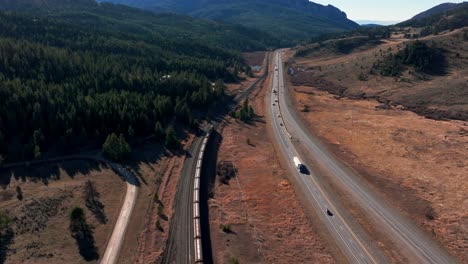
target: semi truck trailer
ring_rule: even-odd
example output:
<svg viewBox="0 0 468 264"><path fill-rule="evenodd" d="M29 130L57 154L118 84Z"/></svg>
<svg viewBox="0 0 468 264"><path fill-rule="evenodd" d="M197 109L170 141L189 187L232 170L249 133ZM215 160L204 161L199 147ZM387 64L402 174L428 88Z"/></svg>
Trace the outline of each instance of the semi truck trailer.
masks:
<svg viewBox="0 0 468 264"><path fill-rule="evenodd" d="M299 172L303 173L305 171L305 167L302 163L300 159L297 157L293 157L293 161L295 165Z"/></svg>

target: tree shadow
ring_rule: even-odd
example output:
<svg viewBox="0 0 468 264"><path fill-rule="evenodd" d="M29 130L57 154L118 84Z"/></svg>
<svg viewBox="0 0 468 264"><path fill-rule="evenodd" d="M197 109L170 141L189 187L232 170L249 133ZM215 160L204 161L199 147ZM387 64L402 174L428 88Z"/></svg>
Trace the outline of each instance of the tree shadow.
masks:
<svg viewBox="0 0 468 264"><path fill-rule="evenodd" d="M61 170L63 170L69 177L74 178L79 174L86 175L93 171L101 171L102 167L107 168L107 164L89 159L83 159L78 158L74 159L68 159L61 161L54 160L50 161L45 161L41 163L36 163L20 165L8 168L0 168L0 186L4 189L6 189L13 179L24 182L26 181L37 182L35 183L41 182L45 185L48 185L52 181L56 181L61 179Z"/></svg>
<svg viewBox="0 0 468 264"><path fill-rule="evenodd" d="M14 233L12 229L10 228L5 229L7 230L1 231L0 232L0 263L5 263L10 244L13 242L14 238Z"/></svg>

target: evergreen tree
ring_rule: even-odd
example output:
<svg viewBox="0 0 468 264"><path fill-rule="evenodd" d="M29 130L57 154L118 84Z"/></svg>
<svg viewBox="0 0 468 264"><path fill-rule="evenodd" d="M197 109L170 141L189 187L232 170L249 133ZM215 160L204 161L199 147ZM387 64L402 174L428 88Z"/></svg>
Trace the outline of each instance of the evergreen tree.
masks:
<svg viewBox="0 0 468 264"><path fill-rule="evenodd" d="M125 139L121 133L119 137L115 133L111 133L107 138L103 145L103 151L106 156L107 157L112 160L117 161L122 161L130 154L131 150L131 149L129 145L125 140Z"/></svg>
<svg viewBox="0 0 468 264"><path fill-rule="evenodd" d="M178 149L180 146L179 139L178 141L177 135L175 129L171 126L169 126L166 131L166 135L165 142L166 147L170 149Z"/></svg>
<svg viewBox="0 0 468 264"><path fill-rule="evenodd" d="M165 136L165 132L160 122L158 120L155 125L155 135L158 140L163 138Z"/></svg>
<svg viewBox="0 0 468 264"><path fill-rule="evenodd" d="M34 157L35 159L39 159L41 158L41 154L40 147L36 145L34 148Z"/></svg>

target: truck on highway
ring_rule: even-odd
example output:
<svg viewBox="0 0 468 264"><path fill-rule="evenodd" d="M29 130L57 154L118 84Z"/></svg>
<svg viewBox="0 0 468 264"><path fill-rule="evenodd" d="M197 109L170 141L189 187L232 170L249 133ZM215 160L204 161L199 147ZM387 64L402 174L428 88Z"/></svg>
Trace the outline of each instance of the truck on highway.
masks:
<svg viewBox="0 0 468 264"><path fill-rule="evenodd" d="M302 163L300 159L297 157L293 157L293 161L295 165L299 172L303 173L304 171L305 173L305 167Z"/></svg>

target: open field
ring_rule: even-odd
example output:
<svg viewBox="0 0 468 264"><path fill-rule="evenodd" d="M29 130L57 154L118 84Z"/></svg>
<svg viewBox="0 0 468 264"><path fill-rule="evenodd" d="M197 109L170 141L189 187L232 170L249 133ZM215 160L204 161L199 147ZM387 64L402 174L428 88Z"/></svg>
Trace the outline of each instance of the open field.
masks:
<svg viewBox="0 0 468 264"><path fill-rule="evenodd" d="M336 155L353 167L367 181L390 202L414 219L418 224L422 226L461 260L468 259L466 248L468 247L468 200L466 194L468 190L466 170L468 165L466 159L468 152L468 123L461 121L438 121L424 118L411 112L397 109L379 109L380 103L375 100L351 99L341 98L315 88L302 86L291 86L294 91L293 97L298 111L312 132L327 142Z"/></svg>
<svg viewBox="0 0 468 264"><path fill-rule="evenodd" d="M248 125L231 118L226 119L221 135L222 139L218 155L218 165L224 162L232 164L236 171L235 177L230 179L227 184L221 182L218 174L214 184L213 197L209 201L211 238L214 263L225 263L237 259L241 263L335 263L336 259L314 228L314 223L306 215L298 200L293 187L289 182L285 171L276 156L273 144L267 139L268 132L264 119L263 98L267 89L271 84L268 80L264 85L262 90L256 90L249 96L258 117L256 121Z"/></svg>
<svg viewBox="0 0 468 264"><path fill-rule="evenodd" d="M289 61L295 72L290 78L293 96L298 112L313 133L327 142L336 155L346 162L390 202L411 217L455 256L462 260L468 259L467 251L468 243L468 198L466 194L468 190L466 169L468 152L468 78L468 55L466 33L464 29L428 37L421 40L442 49L446 59L445 73L437 75L420 74L407 67L398 77L385 77L375 72L371 74L374 63L403 48L408 39L394 38L376 46L363 46L348 54L340 54L329 45L313 48L305 57L295 57ZM292 58L295 51L288 50L286 56Z"/></svg>
<svg viewBox="0 0 468 264"><path fill-rule="evenodd" d="M11 243L7 248L5 259L5 263L88 263L79 253L78 246L69 229L70 223L69 217L71 210L75 207L80 207L84 209L87 223L93 227L94 238L99 256L103 255L108 240L119 212L126 190L125 182L111 170L100 164L84 161L71 161L56 165L40 165L27 168L7 170L1 171L2 189L0 196L0 210L8 215L12 220L10 225L14 235ZM84 191L84 185L89 179L99 194L99 199L103 205L104 219L97 218L86 206ZM21 190L22 197L18 195L18 186Z"/></svg>

